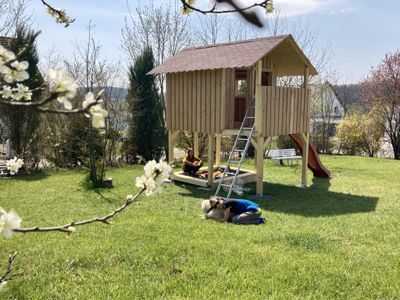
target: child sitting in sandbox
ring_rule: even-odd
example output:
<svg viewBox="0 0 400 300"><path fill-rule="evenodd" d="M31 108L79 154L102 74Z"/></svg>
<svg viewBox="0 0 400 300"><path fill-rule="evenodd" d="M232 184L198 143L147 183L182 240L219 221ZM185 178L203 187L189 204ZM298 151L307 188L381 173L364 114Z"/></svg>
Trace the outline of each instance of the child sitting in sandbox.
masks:
<svg viewBox="0 0 400 300"><path fill-rule="evenodd" d="M258 204L248 200L244 199L228 199L224 201L221 197L216 196L212 196L207 200L203 200L202 205L202 209L204 214L207 219L211 219L222 222L231 222L235 224L260 224L265 223L265 219L261 217L262 211Z"/></svg>
<svg viewBox="0 0 400 300"><path fill-rule="evenodd" d="M187 174L191 176L195 176L198 174L197 173L203 164L201 159L198 158L194 156L194 152L193 149L189 148L187 151L187 155L183 158L183 171Z"/></svg>

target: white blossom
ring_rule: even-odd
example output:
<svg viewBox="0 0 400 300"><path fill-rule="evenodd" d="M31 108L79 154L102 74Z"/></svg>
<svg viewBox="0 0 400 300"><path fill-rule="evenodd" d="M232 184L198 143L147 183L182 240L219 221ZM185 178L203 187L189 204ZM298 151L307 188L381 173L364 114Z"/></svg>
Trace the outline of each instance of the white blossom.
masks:
<svg viewBox="0 0 400 300"><path fill-rule="evenodd" d="M72 105L69 100L73 99L76 95L77 91L77 85L75 80L70 76L66 74L61 70L49 69L48 73L51 84L50 91L59 94L57 101L63 104L66 109L72 109Z"/></svg>
<svg viewBox="0 0 400 300"><path fill-rule="evenodd" d="M91 104L96 102L95 97L93 93L91 92L89 92L85 97L85 99L82 104L83 109L84 108L86 108Z"/></svg>
<svg viewBox="0 0 400 300"><path fill-rule="evenodd" d="M146 196L149 196L159 192L159 188L156 183L153 177L148 177L145 175L140 176L142 177L137 177L136 180L136 187L143 188L147 189L145 191Z"/></svg>
<svg viewBox="0 0 400 300"><path fill-rule="evenodd" d="M134 196L131 194L130 194L126 196L126 201L130 202L134 200Z"/></svg>
<svg viewBox="0 0 400 300"><path fill-rule="evenodd" d="M13 95L13 91L11 87L7 85L4 85L2 88L4 89L0 92L2 96L4 99L8 99L12 97Z"/></svg>
<svg viewBox="0 0 400 300"><path fill-rule="evenodd" d="M20 228L22 219L12 210L11 211L7 213L4 209L0 208L0 234L2 234L6 237L8 238L12 237L13 231L15 229L16 229Z"/></svg>
<svg viewBox="0 0 400 300"><path fill-rule="evenodd" d="M69 17L66 13L65 9L60 9L62 8L55 10L53 9L48 6L47 5L46 10L51 16L55 18L56 22L61 24L65 24L65 27L68 27L74 20Z"/></svg>
<svg viewBox="0 0 400 300"><path fill-rule="evenodd" d="M103 109L101 105L99 104L93 105L91 104L96 103L96 99L93 93L89 92L85 97L85 99L82 104L82 108L86 108L90 105L92 105L89 110L89 114L85 114L85 116L93 118L92 119L92 126L95 128L106 128L105 119L108 115L108 114L107 110Z"/></svg>
<svg viewBox="0 0 400 300"><path fill-rule="evenodd" d="M2 46L0 44L0 64L2 65L15 59L16 57L14 53L13 52L6 49Z"/></svg>
<svg viewBox="0 0 400 300"><path fill-rule="evenodd" d="M14 159L9 160L6 162L6 166L8 170L9 170L11 175L15 175L19 170L22 166L23 164L23 160L16 157L14 157Z"/></svg>
<svg viewBox="0 0 400 300"><path fill-rule="evenodd" d="M157 162L154 160L152 160L148 162L147 163L144 167L145 175L148 177L154 177L156 170L157 166Z"/></svg>
<svg viewBox="0 0 400 300"><path fill-rule="evenodd" d="M16 92L12 95L12 98L18 101L22 99L24 99L28 101L30 101L32 96L32 92L29 89L29 88L22 84L17 84L17 87L12 90Z"/></svg>
<svg viewBox="0 0 400 300"><path fill-rule="evenodd" d="M8 83L17 82L21 82L26 80L29 79L29 75L27 71L26 71L30 64L26 61L19 62L17 61L13 61L15 62L11 63L11 67L10 67L3 65L0 67L0 71L4 76L4 81Z"/></svg>
<svg viewBox="0 0 400 300"><path fill-rule="evenodd" d="M101 105L99 104L95 105L93 105L89 110L91 115L92 121L92 126L95 128L106 128L105 119L108 115L108 114L107 110L103 109Z"/></svg>
<svg viewBox="0 0 400 300"><path fill-rule="evenodd" d="M267 1L265 8L267 13L272 13L273 11L273 4L272 0L268 0L270 1Z"/></svg>
<svg viewBox="0 0 400 300"><path fill-rule="evenodd" d="M159 174L167 179L172 171L172 167L166 162L164 162L160 160L160 162L156 165L156 169L161 173Z"/></svg>

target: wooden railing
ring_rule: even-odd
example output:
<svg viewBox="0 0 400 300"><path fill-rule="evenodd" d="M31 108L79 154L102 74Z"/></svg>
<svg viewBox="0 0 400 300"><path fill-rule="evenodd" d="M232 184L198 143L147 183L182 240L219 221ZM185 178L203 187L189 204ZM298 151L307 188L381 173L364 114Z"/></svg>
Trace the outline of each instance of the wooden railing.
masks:
<svg viewBox="0 0 400 300"><path fill-rule="evenodd" d="M263 101L262 106L263 114L262 112L263 119L262 121L261 132L263 136L274 136L291 134L305 132L309 132L310 94L310 90L304 88L282 87L266 86L262 88L262 97Z"/></svg>

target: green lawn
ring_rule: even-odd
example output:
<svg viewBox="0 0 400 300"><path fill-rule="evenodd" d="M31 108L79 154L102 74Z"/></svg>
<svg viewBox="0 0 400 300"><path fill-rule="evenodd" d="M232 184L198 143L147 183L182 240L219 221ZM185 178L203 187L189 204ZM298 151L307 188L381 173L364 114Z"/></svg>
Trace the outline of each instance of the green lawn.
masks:
<svg viewBox="0 0 400 300"><path fill-rule="evenodd" d="M0 299L279 299L298 298L317 299L400 299L400 161L352 157L325 157L321 158L334 175L330 181L320 179L314 180L308 189L296 188L300 180L301 168L272 166L270 160L265 160L265 193L273 196L270 200L258 202L264 208L267 224L258 226L243 226L216 223L201 218L200 203L211 192L181 184L169 184L162 195L143 198L113 220L113 226L95 224L79 228L71 237L61 233L16 235L10 240L0 237L0 264L6 264L7 253L17 250L20 254L15 264L16 271L24 271L24 276L9 283L0 293ZM122 203L125 195L132 192L135 177L143 173L140 166L109 170L108 175L113 177L115 188L107 190L86 191L78 185L85 175L80 172L53 173L0 181L0 206L7 209L15 208L23 219L23 225L54 225L80 218L87 218L104 214Z"/></svg>

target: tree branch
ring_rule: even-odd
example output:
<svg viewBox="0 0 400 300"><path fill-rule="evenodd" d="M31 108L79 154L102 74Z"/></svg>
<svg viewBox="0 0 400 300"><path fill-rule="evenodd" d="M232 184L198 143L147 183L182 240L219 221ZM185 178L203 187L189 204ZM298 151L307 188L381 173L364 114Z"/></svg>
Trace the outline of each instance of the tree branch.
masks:
<svg viewBox="0 0 400 300"><path fill-rule="evenodd" d="M266 9L268 4L269 0L258 2L254 2L256 3L243 7L239 7L237 1L233 0L215 0L216 3L208 10L201 9L191 4L189 4L187 0L181 0L184 9L195 11L204 14L224 14L237 12L247 21L259 27L264 27L258 15L253 11L248 11L253 8L260 7ZM230 9L223 9L221 10L217 9L219 3L226 4L233 8Z"/></svg>
<svg viewBox="0 0 400 300"><path fill-rule="evenodd" d="M8 261L6 270L2 277L0 277L0 286L5 284L9 281L18 276L22 275L22 273L20 273L12 274L13 270L13 263L18 253L16 252L13 253L8 256Z"/></svg>
<svg viewBox="0 0 400 300"><path fill-rule="evenodd" d="M74 227L81 226L93 223L102 223L110 225L111 224L108 220L112 218L118 214L122 212L138 198L147 188L143 188L141 191L132 198L127 198L125 204L116 209L110 213L103 216L90 219L82 221L74 221L64 225L48 227L39 227L23 228L13 229L14 232L24 233L39 232L47 232L56 231L68 233L72 233Z"/></svg>
<svg viewBox="0 0 400 300"><path fill-rule="evenodd" d="M21 107L33 109L40 112L45 113L62 114L66 115L73 114L82 114L89 113L91 107L101 103L101 92L96 95L95 101L82 108L78 108L69 110L63 109L56 109L45 107L45 105L57 99L61 95L58 93L51 93L49 97L41 101L35 102L8 101L0 98L0 105Z"/></svg>
<svg viewBox="0 0 400 300"><path fill-rule="evenodd" d="M64 10L60 10L53 7L52 5L48 4L48 2L44 0L40 0L42 3L44 5L52 12L56 14L57 14L60 19L64 19L66 15ZM65 27L68 27L70 23L72 23L76 20L68 18L68 22L63 22Z"/></svg>

